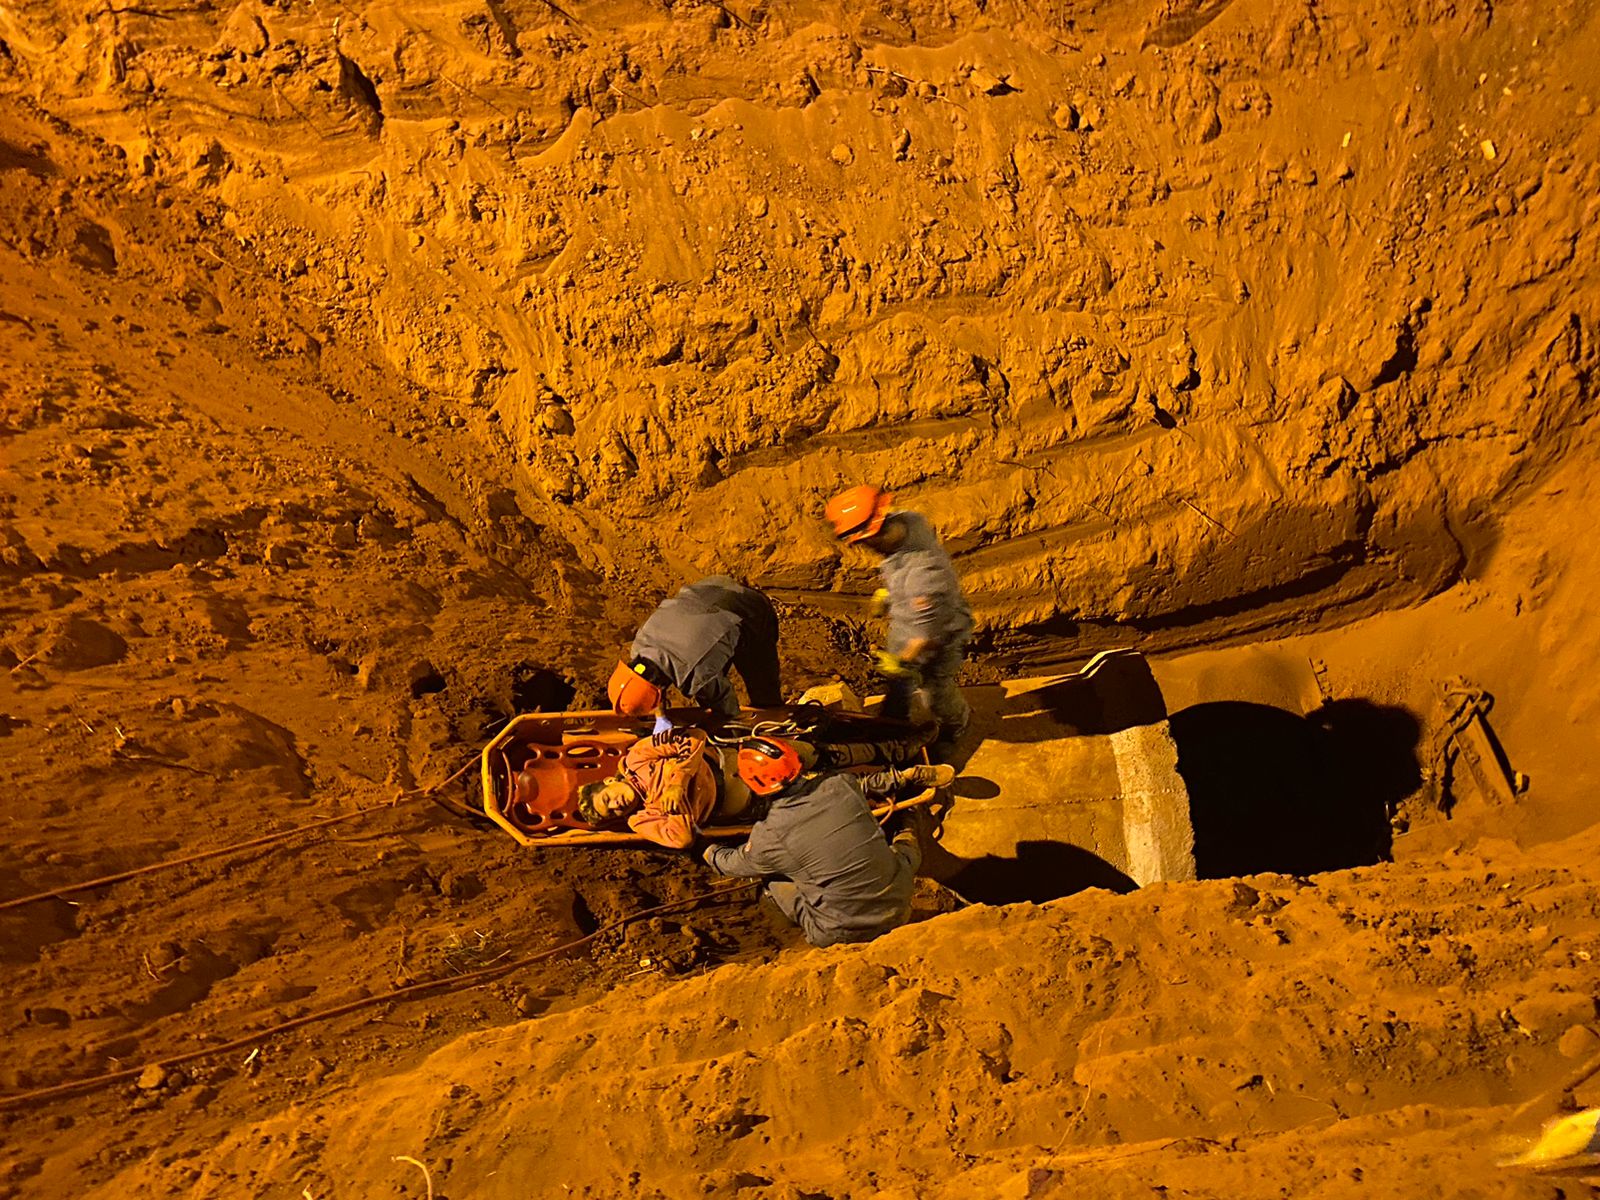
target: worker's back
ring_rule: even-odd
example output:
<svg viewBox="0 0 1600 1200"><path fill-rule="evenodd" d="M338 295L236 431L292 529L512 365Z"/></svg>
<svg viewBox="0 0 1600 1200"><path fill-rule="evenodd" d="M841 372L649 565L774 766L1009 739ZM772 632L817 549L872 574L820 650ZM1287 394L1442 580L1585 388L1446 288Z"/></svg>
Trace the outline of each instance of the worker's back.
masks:
<svg viewBox="0 0 1600 1200"><path fill-rule="evenodd" d="M725 670L738 640L738 632L743 620L740 591L750 591L729 577L713 576L682 588L675 596L663 601L639 629L630 652L636 657L646 657L662 668L683 691L691 692Z"/></svg>
<svg viewBox="0 0 1600 1200"><path fill-rule="evenodd" d="M725 575L713 575L685 586L667 603L679 602L711 612L731 612L743 621L758 621L771 612L770 602L756 589Z"/></svg>
<svg viewBox="0 0 1600 1200"><path fill-rule="evenodd" d="M929 522L919 513L897 509L888 519L899 523L905 531L904 542L883 559L879 571L889 598L889 647L895 650L914 638L925 638L941 644L970 633L973 627L972 615L952 561Z"/></svg>
<svg viewBox="0 0 1600 1200"><path fill-rule="evenodd" d="M813 944L867 939L906 920L914 883L914 866L893 851L872 814L859 784L850 775L826 774L802 780L775 799L765 816L757 824L744 850L747 857L768 874L784 876L794 884L800 901L795 917Z"/></svg>

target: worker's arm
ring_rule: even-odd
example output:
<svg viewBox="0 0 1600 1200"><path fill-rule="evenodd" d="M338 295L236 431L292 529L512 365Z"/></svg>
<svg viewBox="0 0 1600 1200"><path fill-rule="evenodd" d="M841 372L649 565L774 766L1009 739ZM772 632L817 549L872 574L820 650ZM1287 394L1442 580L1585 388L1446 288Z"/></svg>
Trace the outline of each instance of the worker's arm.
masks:
<svg viewBox="0 0 1600 1200"><path fill-rule="evenodd" d="M956 582L934 563L918 562L898 580L891 611L890 648L902 662L914 665L924 662L941 648L948 633L950 612L960 593L951 594Z"/></svg>
<svg viewBox="0 0 1600 1200"><path fill-rule="evenodd" d="M707 847L702 857L708 866L721 875L743 878L753 878L785 874L785 862L781 853L781 842L773 835L764 822L758 822L746 842L738 847L714 845Z"/></svg>
<svg viewBox="0 0 1600 1200"><path fill-rule="evenodd" d="M747 844L737 847L728 847L713 844L707 847L703 855L703 861L714 871L721 875L738 878L760 878L768 873L753 862L747 853Z"/></svg>

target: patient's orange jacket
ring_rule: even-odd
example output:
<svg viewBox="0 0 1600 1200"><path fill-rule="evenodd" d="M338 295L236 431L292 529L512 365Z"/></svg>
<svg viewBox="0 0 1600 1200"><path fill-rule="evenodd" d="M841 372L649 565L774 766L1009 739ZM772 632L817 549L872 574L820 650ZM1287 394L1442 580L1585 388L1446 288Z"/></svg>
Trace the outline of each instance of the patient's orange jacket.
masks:
<svg viewBox="0 0 1600 1200"><path fill-rule="evenodd" d="M691 845L695 830L709 819L716 805L716 782L711 765L705 759L706 738L697 731L680 743L655 746L649 738L642 739L628 750L621 765L621 774L643 799L643 809L628 816L630 830L667 848L686 849ZM668 811L676 797L678 812Z"/></svg>

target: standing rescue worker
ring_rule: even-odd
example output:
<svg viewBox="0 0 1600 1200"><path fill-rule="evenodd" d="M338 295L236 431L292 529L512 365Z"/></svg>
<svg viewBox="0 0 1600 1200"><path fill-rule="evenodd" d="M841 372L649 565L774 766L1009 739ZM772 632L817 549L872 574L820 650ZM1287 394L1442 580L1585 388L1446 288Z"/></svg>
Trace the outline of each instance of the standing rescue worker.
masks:
<svg viewBox="0 0 1600 1200"><path fill-rule="evenodd" d="M782 738L756 737L743 741L738 754L739 775L755 795L770 799L770 804L741 847L709 846L702 858L718 874L742 878L766 878L766 894L815 946L866 941L909 920L915 873L922 857L916 825L907 820L890 841L872 814L860 783L851 775L828 772L805 774L799 746ZM895 777L918 786L944 786L954 777L950 767L919 767Z"/></svg>
<svg viewBox="0 0 1600 1200"><path fill-rule="evenodd" d="M719 574L690 584L662 603L637 631L628 661L618 662L607 688L614 711L631 717L657 713L657 733L671 728L663 715L668 687L675 687L695 703L731 716L738 714L738 700L727 672L736 667L756 708L782 704L777 645L779 623L771 602L761 591Z"/></svg>
<svg viewBox="0 0 1600 1200"><path fill-rule="evenodd" d="M974 621L952 563L928 520L916 512L890 509L891 494L864 484L835 496L826 507L826 516L840 542L864 547L880 555L881 588L874 598L875 610L886 609L889 621L886 647L876 652L878 669L888 682L888 692L880 712L885 717L907 719L915 692L922 691L940 728L930 754L936 758L948 758L969 721L971 712L956 683Z"/></svg>

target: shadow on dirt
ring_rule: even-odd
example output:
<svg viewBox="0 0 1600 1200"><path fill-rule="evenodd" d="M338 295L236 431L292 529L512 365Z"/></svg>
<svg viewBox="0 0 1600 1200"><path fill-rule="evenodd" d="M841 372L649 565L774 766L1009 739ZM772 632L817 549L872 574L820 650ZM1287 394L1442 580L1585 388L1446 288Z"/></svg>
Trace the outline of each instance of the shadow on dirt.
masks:
<svg viewBox="0 0 1600 1200"><path fill-rule="evenodd" d="M62 898L57 897L0 914L0 963L21 964L39 961L44 947L78 936L81 932L77 918L78 908ZM12 879L7 873L0 881L9 885ZM26 889L6 887L22 894Z"/></svg>
<svg viewBox="0 0 1600 1200"><path fill-rule="evenodd" d="M1168 716L1160 688L1147 662L1137 653L1120 651L1103 654L1088 669L1052 683L1014 693L1002 684L979 685L962 688L972 708L972 736L963 739L960 753L950 761L963 766L982 738L1018 745L1108 734L1136 726L1154 724Z"/></svg>
<svg viewBox="0 0 1600 1200"><path fill-rule="evenodd" d="M1194 832L1197 873L1203 879L1271 872L1300 875L1373 864L1391 857L1390 817L1398 804L1422 783L1416 752L1421 725L1409 711L1360 700L1331 701L1306 716L1266 705L1233 701L1198 704L1172 715L1169 723L1179 751L1178 770L1188 788Z"/></svg>
<svg viewBox="0 0 1600 1200"><path fill-rule="evenodd" d="M1135 882L1113 865L1087 849L1062 842L1039 840L1019 842L1015 859L991 854L964 863L935 844L925 856L924 870L967 900L989 904L1042 903L1096 887L1119 893L1135 891Z"/></svg>

